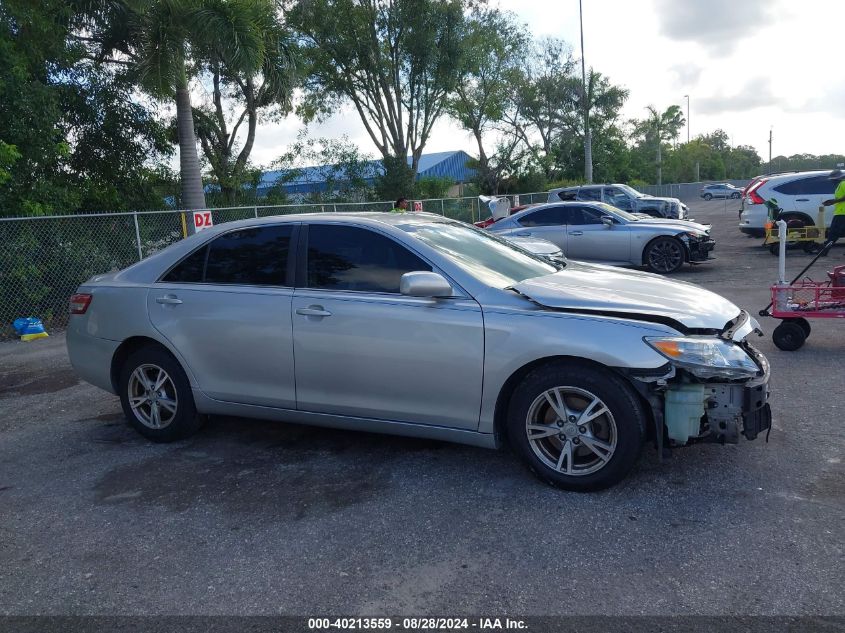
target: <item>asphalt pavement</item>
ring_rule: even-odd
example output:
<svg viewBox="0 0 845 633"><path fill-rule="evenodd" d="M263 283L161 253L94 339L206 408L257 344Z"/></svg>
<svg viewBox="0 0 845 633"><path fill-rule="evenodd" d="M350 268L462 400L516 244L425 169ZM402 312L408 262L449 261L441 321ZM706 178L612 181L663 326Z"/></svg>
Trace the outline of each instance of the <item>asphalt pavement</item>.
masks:
<svg viewBox="0 0 845 633"><path fill-rule="evenodd" d="M771 436L733 446L701 445L678 451L662 464L650 446L626 481L610 490L591 494L566 493L537 482L510 453L426 441L231 418L215 418L198 437L171 445L150 444L124 423L117 398L79 381L69 366L61 333L31 343L0 343L0 614L294 614L538 615L571 614L844 615L843 520L845 516L844 439L845 321L814 321L812 334L801 351L777 351L768 335L755 343L771 359L774 424ZM717 244L714 262L686 269L675 277L698 283L755 312L766 305L778 260L737 230L736 200L692 204L694 218L712 223ZM805 254L789 254L789 270L796 272L809 260ZM845 261L840 247L814 273ZM769 335L776 323L766 318L762 325Z"/></svg>

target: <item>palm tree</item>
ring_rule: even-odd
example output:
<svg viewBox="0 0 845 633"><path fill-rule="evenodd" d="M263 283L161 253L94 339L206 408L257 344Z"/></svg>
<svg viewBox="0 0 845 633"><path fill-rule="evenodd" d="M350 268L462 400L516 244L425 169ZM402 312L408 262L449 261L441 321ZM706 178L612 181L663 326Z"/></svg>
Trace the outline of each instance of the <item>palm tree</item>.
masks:
<svg viewBox="0 0 845 633"><path fill-rule="evenodd" d="M650 105L646 108L649 114L647 118L637 124L636 131L644 136L647 142L654 142L656 146L657 184L662 185L662 144L671 140L677 136L678 132L685 124L685 119L679 106L673 105L661 114L655 107Z"/></svg>
<svg viewBox="0 0 845 633"><path fill-rule="evenodd" d="M233 72L242 72L248 75L259 71L263 63L266 40L263 33L266 5L273 0L121 0L116 2L94 0L88 4L93 36L89 41L96 41L100 46L99 58L126 64L134 68L140 86L157 98L175 99L180 161L182 206L188 209L201 209L206 207L192 112L190 90L190 73L204 57L212 55L225 60Z"/></svg>

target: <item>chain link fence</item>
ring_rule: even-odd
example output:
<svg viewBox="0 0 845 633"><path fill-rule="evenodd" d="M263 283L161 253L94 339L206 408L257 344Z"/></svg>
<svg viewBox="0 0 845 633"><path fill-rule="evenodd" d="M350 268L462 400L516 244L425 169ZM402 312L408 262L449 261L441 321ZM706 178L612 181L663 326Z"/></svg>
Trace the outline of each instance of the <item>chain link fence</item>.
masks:
<svg viewBox="0 0 845 633"><path fill-rule="evenodd" d="M166 247L183 238L184 212L166 211L92 214L25 218L0 218L0 319L0 340L15 337L11 323L18 317L39 317L49 331L67 325L68 299L80 284L94 275L122 269ZM242 219L299 213L374 211L389 211L393 204L389 202L337 203L239 207L211 209L215 225ZM417 201L423 211L467 222L474 222L489 216L488 210L476 197ZM546 201L548 193L520 194L519 204Z"/></svg>

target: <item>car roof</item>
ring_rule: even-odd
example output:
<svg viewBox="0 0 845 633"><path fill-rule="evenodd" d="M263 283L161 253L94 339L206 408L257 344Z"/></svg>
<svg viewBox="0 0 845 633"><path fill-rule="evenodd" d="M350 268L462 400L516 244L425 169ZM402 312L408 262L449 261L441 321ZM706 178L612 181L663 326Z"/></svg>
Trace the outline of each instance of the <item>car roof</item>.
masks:
<svg viewBox="0 0 845 633"><path fill-rule="evenodd" d="M791 172L781 173L772 175L762 176L759 178L767 178L767 184L777 181L778 183L791 180L830 174L831 170L807 170L809 171Z"/></svg>
<svg viewBox="0 0 845 633"><path fill-rule="evenodd" d="M436 214L424 212L407 212L403 213L381 212L329 212L325 213L311 213L278 215L227 222L214 226L202 232L205 237L241 228L256 227L291 222L295 223L312 221L316 220L332 222L352 222L372 226L385 225L392 226L411 223L425 223L438 222L449 223L455 221Z"/></svg>

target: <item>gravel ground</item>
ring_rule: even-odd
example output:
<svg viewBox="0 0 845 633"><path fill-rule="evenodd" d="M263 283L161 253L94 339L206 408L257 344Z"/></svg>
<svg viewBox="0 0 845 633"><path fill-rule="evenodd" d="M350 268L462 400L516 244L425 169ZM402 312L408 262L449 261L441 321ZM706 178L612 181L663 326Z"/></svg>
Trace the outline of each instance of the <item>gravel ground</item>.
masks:
<svg viewBox="0 0 845 633"><path fill-rule="evenodd" d="M574 614L843 615L843 522L845 518L842 407L845 322L813 321L813 334L800 352L777 351L768 336L756 342L772 363L774 426L768 445L762 438L734 446L696 446L661 464L648 446L632 475L614 489L596 494L563 493L536 482L511 454L442 443L228 418L214 419L198 437L172 445L149 444L124 424L117 398L78 381L70 368L61 334L29 343L0 343L0 614L485 614ZM736 201L693 204L693 217L713 223L717 260L676 275L716 291L754 312L768 303L768 287L776 275L776 258L736 231ZM788 268L797 272L809 258L791 253ZM845 263L841 247L826 262ZM775 323L764 320L767 335Z"/></svg>

